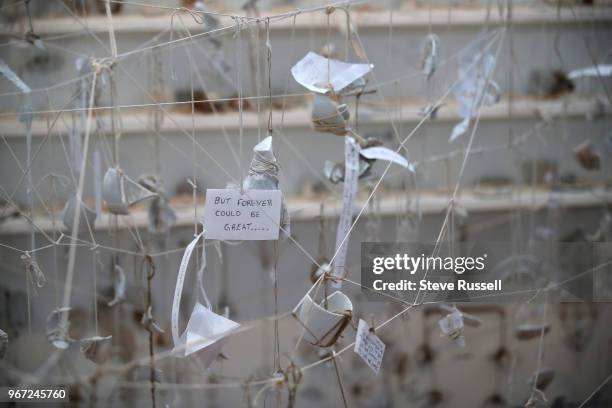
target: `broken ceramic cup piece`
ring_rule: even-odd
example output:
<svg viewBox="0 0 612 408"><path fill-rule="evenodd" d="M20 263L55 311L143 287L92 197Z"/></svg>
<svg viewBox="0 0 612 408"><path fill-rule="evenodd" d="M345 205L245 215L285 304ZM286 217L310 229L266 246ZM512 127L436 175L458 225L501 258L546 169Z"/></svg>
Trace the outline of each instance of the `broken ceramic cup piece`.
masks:
<svg viewBox="0 0 612 408"><path fill-rule="evenodd" d="M110 213L117 215L125 215L129 214L129 207L137 203L150 198L156 197L158 195L148 190L124 174L122 170L118 168L109 168L104 176L102 188L102 197L106 204Z"/></svg>
<svg viewBox="0 0 612 408"><path fill-rule="evenodd" d="M482 325L482 320L476 316L460 311L462 315L464 323L471 327L477 328ZM441 311L448 313L452 313L456 310L458 310L456 307L447 305L442 303L439 307Z"/></svg>
<svg viewBox="0 0 612 408"><path fill-rule="evenodd" d="M81 218L79 221L79 225L77 235L80 236L87 234L94 230L95 222L97 216L96 212L87 207L82 201L80 207ZM77 196L73 195L66 203L63 209L62 216L63 224L71 235L75 221L75 212L77 204Z"/></svg>
<svg viewBox="0 0 612 408"><path fill-rule="evenodd" d="M313 92L320 94L326 94L328 93L337 94L369 73L374 66L371 64L353 64L323 57L313 52L309 52L306 56L299 61L291 68L291 72L295 80L301 85Z"/></svg>
<svg viewBox="0 0 612 408"><path fill-rule="evenodd" d="M253 147L253 157L249 168L248 175L244 182L244 188L247 190L279 190L280 188L278 176L280 168L273 150L273 137L270 135ZM282 233L286 235L290 235L290 217L284 195L282 195L280 225Z"/></svg>
<svg viewBox="0 0 612 408"><path fill-rule="evenodd" d="M595 171L600 169L600 156L597 152L593 150L592 145L590 140L588 140L575 147L574 152L574 156L583 169L590 171Z"/></svg>
<svg viewBox="0 0 612 408"><path fill-rule="evenodd" d="M125 273L123 269L119 264L115 264L115 273L113 278L114 298L107 303L109 307L113 307L121 302L125 299L125 292L126 278Z"/></svg>
<svg viewBox="0 0 612 408"><path fill-rule="evenodd" d="M352 318L353 306L351 301L346 295L339 291L335 291L329 296L318 304L307 294L304 298L300 306L296 318L304 328L303 335L303 340L317 347L329 347L335 344L344 330L350 322Z"/></svg>
<svg viewBox="0 0 612 408"><path fill-rule="evenodd" d="M143 314L140 323L150 332L164 333L164 331L156 322L153 317L152 312L152 306L149 306L145 312Z"/></svg>
<svg viewBox="0 0 612 408"><path fill-rule="evenodd" d="M149 232L157 234L165 233L171 227L175 224L178 218L175 212L170 205L163 186L163 182L159 177L152 175L144 175L139 178L139 183L148 190L158 195L150 202L148 212L148 228Z"/></svg>
<svg viewBox="0 0 612 408"><path fill-rule="evenodd" d="M546 334L549 332L550 328L549 324L523 324L515 327L515 335L518 340L530 340L536 338L540 338L542 331Z"/></svg>
<svg viewBox="0 0 612 408"><path fill-rule="evenodd" d="M108 358L111 354L111 344L110 340L113 336L111 335L105 337L97 336L82 339L80 349L81 351L87 359L97 364L103 364Z"/></svg>
<svg viewBox="0 0 612 408"><path fill-rule="evenodd" d="M555 371L550 368L542 368L539 370L532 374L527 383L532 387L534 387L539 390L543 391L551 384L554 379L555 375Z"/></svg>
<svg viewBox="0 0 612 408"><path fill-rule="evenodd" d="M321 275L330 274L332 270L332 267L328 260L321 257L317 262L319 265L314 264L311 270L310 277L312 283L317 282Z"/></svg>
<svg viewBox="0 0 612 408"><path fill-rule="evenodd" d="M313 104L311 117L314 129L319 132L331 133L340 136L345 136L347 132L347 125L350 115L347 104L339 104L330 98L324 95L315 94Z"/></svg>
<svg viewBox="0 0 612 408"><path fill-rule="evenodd" d="M1 329L0 330L0 359L3 359L6 353L8 346L8 334Z"/></svg>
<svg viewBox="0 0 612 408"><path fill-rule="evenodd" d="M439 37L435 34L431 33L427 35L422 44L421 51L421 69L427 80L429 80L436 70L438 65L439 57Z"/></svg>
<svg viewBox="0 0 612 408"><path fill-rule="evenodd" d="M391 162L401 166L407 169L412 172L415 172L414 166L404 157L397 152L387 148L383 146L376 146L365 148L360 150L360 155L365 158L369 160L381 160Z"/></svg>
<svg viewBox="0 0 612 408"><path fill-rule="evenodd" d="M454 308L453 312L440 319L438 322L440 328L442 332L442 335L448 337L454 341L459 347L465 347L465 339L463 335L464 323L463 319L463 315L458 309Z"/></svg>
<svg viewBox="0 0 612 408"><path fill-rule="evenodd" d="M46 278L44 274L36 261L29 252L24 252L20 257L21 261L23 262L27 277L30 282L35 294L37 295L37 288L43 288L46 282Z"/></svg>
<svg viewBox="0 0 612 408"><path fill-rule="evenodd" d="M439 109L444 105L442 104L428 104L425 106L420 108L418 113L420 117L424 117L429 116L429 119L434 120L438 117L437 116Z"/></svg>
<svg viewBox="0 0 612 408"><path fill-rule="evenodd" d="M344 181L344 163L337 163L329 161L324 162L324 173L327 179L333 184L337 184ZM369 176L372 165L373 162L360 156L359 161L359 180L363 179Z"/></svg>
<svg viewBox="0 0 612 408"><path fill-rule="evenodd" d="M48 316L46 322L46 334L49 342L58 349L67 349L73 340L69 338L68 331L70 323L68 319L66 322L66 327L62 327L61 323L62 315L63 313L67 313L72 309L68 308L59 308L52 311Z"/></svg>

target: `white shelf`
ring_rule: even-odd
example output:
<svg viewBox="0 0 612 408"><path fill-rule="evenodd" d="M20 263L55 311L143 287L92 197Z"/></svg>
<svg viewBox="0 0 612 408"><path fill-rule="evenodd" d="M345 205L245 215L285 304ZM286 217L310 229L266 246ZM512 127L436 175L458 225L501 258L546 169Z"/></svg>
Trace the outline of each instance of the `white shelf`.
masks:
<svg viewBox="0 0 612 408"><path fill-rule="evenodd" d="M427 8L404 8L393 11L393 27L397 29L408 28L426 28L430 26L480 26L488 20L486 7L469 8L465 7L452 8L449 13L448 8L437 8L433 7L431 11ZM557 8L542 5L528 7L524 6L514 7L512 14L512 25L532 25L545 23L556 24L578 24L584 22L612 22L612 9L608 7L574 7L574 14L569 8L561 8L557 14ZM116 33L156 33L170 28L171 9L159 14L121 14L113 17L113 24ZM85 29L71 17L35 18L33 25L38 35L47 36L62 34L83 33ZM390 19L389 11L360 11L356 8L351 11L353 22L359 28L388 28ZM322 11L314 13L305 13L297 17L295 24L296 29L327 29L327 15ZM95 33L104 33L108 31L107 19L104 15L80 17L89 31ZM205 26L196 22L186 13L182 13L182 19L186 27L193 33L206 31ZM345 30L346 19L343 12L337 11L330 16L330 24L335 29ZM293 16L280 20L272 21L271 30L285 30L293 28ZM489 17L489 23L495 25L504 23L496 7L492 7ZM236 23L229 17L220 17L220 27L231 27ZM5 27L0 34L23 34L18 28L9 29ZM270 10L266 15L277 15L295 10ZM175 28L182 27L180 21L175 17Z"/></svg>
<svg viewBox="0 0 612 408"><path fill-rule="evenodd" d="M594 97L570 97L551 100L545 100L522 97L514 97L511 108L507 98L492 106L482 108L481 120L516 120L559 117L565 115L569 117L584 116L598 112L601 108L603 101ZM227 112L216 115L196 113L193 124L196 132L218 132L223 126L228 130L239 129L238 112ZM139 135L151 133L148 123L148 113L141 110L123 108L121 112L122 128L122 135ZM391 123L387 110L399 111L399 103L385 107L362 103L359 115L361 125L382 125ZM172 111L168 107L169 115L165 115L160 128L160 133L179 133L185 130L192 131L192 117L190 113ZM302 129L311 127L310 112L308 107L302 106L285 111L284 129ZM401 104L402 117L400 121L396 115L393 119L398 123L416 123L422 119L419 113L420 109L426 105L426 101L412 101ZM16 116L0 116L0 128L4 137L24 137L23 125ZM454 100L449 100L439 111L435 122L455 122L459 120L457 105ZM47 118L37 114L32 127L33 136L47 136ZM257 129L259 122L257 112L243 112L243 129ZM59 120L53 133L65 134L66 130ZM610 106L604 106L604 113L609 115L611 111ZM279 121L281 112L277 110L274 114ZM63 115L71 115L68 111ZM512 116L508 116L511 110Z"/></svg>
<svg viewBox="0 0 612 408"><path fill-rule="evenodd" d="M464 189L458 196L457 203L471 213L506 211L513 209L541 209L552 203L556 205L568 208L593 207L612 202L612 190L601 187L586 190L565 190L553 191L541 188L532 189L527 188L475 190L470 188ZM292 222L309 221L316 219L319 215L319 205L325 198L325 216L333 218L339 215L341 208L341 199L325 196L301 197L297 196L287 200ZM420 211L426 215L441 215L446 211L449 200L448 193L437 191L423 191L420 196ZM380 216L394 216L406 211L405 193L391 192L383 192L380 199ZM23 218L11 218L0 224L0 235L24 234L30 232L30 224ZM179 219L175 227L193 225L194 207L185 206L189 200L176 201L172 203ZM147 212L142 205L133 209L129 217L130 225L142 227L147 226ZM34 216L34 222L38 228L46 232L53 232L53 222L49 216ZM107 231L110 225L110 214L104 213L96 222L95 231ZM367 195L360 195L357 200L356 213L364 205ZM124 217L119 217L119 227L124 229L127 225ZM197 211L199 217L204 214L204 205L199 205ZM410 207L411 211L416 211L416 204L413 199ZM61 220L56 220L56 227L62 227ZM367 207L364 214L368 213Z"/></svg>

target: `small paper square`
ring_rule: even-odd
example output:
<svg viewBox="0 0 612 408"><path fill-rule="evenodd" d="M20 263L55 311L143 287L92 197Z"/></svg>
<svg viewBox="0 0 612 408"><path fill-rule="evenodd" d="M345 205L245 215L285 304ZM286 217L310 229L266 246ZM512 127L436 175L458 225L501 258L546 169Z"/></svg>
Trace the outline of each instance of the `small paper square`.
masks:
<svg viewBox="0 0 612 408"><path fill-rule="evenodd" d="M360 319L359 321L355 343L354 352L358 354L377 375L380 369L385 349L385 345L380 338L373 333L371 333L368 325L364 320Z"/></svg>

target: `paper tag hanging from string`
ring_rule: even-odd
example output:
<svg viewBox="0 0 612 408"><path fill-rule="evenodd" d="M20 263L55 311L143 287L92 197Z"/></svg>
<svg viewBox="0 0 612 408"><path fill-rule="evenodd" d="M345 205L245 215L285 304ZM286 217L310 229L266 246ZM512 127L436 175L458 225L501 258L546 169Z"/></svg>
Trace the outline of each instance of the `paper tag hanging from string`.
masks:
<svg viewBox="0 0 612 408"><path fill-rule="evenodd" d="M279 236L279 229L282 201L282 195L281 190L259 190L255 189L247 190L242 194L237 189L208 189L206 193L206 202L204 212L204 223L206 227L208 239L231 240L277 240Z"/></svg>
<svg viewBox="0 0 612 408"><path fill-rule="evenodd" d="M367 323L362 319L360 319L358 325L354 348L354 352L360 356L377 375L379 373L383 358L385 349L385 345L376 334L371 331Z"/></svg>
<svg viewBox="0 0 612 408"><path fill-rule="evenodd" d="M345 275L346 259L348 244L348 235L350 231L352 223L352 216L356 198L359 173L359 146L353 138L347 136L345 139L345 170L341 212L338 224L336 239L336 251L334 261L333 276L340 278ZM341 287L341 281L332 282L332 287L337 288Z"/></svg>

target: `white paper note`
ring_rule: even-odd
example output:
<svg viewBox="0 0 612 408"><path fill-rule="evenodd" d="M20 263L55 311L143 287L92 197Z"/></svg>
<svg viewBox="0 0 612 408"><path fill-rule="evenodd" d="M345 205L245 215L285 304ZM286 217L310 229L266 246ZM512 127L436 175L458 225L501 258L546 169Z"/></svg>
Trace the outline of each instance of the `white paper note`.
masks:
<svg viewBox="0 0 612 408"><path fill-rule="evenodd" d="M336 252L333 264L334 264L333 276L342 277L345 275L346 258L348 245L348 236L352 223L352 216L355 203L359 173L359 146L352 137L345 136L345 167L344 182L342 202L342 208L337 229L336 244ZM341 281L332 283L332 287L337 289L341 287Z"/></svg>
<svg viewBox="0 0 612 408"><path fill-rule="evenodd" d="M397 164L414 172L414 168L412 164L408 160L398 153L392 150L385 147L380 146L376 146L361 150L360 153L362 156L368 159L376 159L380 160L389 161Z"/></svg>
<svg viewBox="0 0 612 408"><path fill-rule="evenodd" d="M568 75L568 79L574 79L582 77L587 77L608 76L612 76L612 65L601 65L588 67L571 71Z"/></svg>
<svg viewBox="0 0 612 408"><path fill-rule="evenodd" d="M208 189L206 195L206 203L204 213L204 222L208 239L231 240L277 240L279 235L279 229L282 194L280 190L245 190L243 195L236 189Z"/></svg>
<svg viewBox="0 0 612 408"><path fill-rule="evenodd" d="M333 89L334 93L338 93L352 83L365 75L373 68L373 64L353 64L325 58L313 52L310 52L292 67L291 72L295 80L303 86L311 91L318 93L325 94L330 91L329 86Z"/></svg>
<svg viewBox="0 0 612 408"><path fill-rule="evenodd" d="M385 345L376 334L372 333L367 323L362 319L360 319L358 325L355 343L354 352L358 354L377 375L379 373L385 350Z"/></svg>

